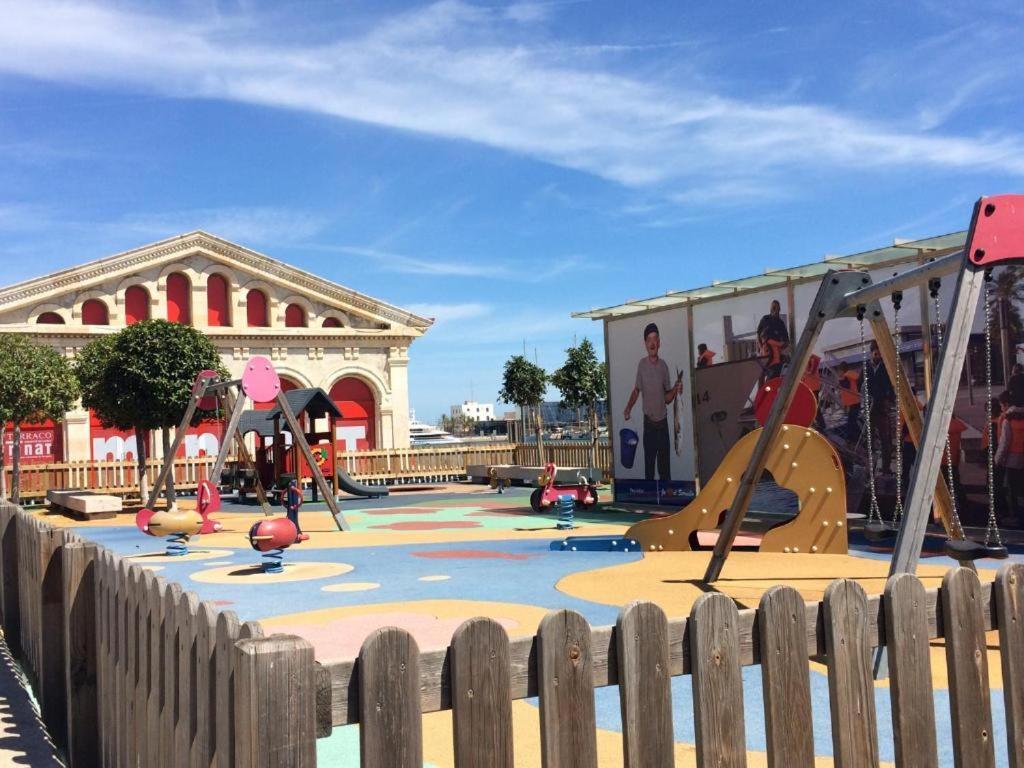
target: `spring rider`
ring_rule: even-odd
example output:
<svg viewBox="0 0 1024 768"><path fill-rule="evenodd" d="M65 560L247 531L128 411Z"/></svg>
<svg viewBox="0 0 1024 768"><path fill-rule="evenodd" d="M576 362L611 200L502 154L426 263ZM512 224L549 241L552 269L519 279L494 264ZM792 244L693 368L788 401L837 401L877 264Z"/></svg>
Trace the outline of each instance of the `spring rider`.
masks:
<svg viewBox="0 0 1024 768"><path fill-rule="evenodd" d="M137 526L142 532L152 536L167 536L166 556L183 556L188 554L188 544L191 537L200 533L204 524L203 516L196 510L163 510L155 511L143 508L137 513L135 521Z"/></svg>
<svg viewBox="0 0 1024 768"><path fill-rule="evenodd" d="M298 522L298 512L303 500L301 491L298 487L296 480L291 480L286 488L281 490L282 502L286 510L286 517L279 517L257 522L251 528L248 535L252 549L263 553L262 567L265 573L282 573L283 550L295 544L308 540L309 536L301 532Z"/></svg>

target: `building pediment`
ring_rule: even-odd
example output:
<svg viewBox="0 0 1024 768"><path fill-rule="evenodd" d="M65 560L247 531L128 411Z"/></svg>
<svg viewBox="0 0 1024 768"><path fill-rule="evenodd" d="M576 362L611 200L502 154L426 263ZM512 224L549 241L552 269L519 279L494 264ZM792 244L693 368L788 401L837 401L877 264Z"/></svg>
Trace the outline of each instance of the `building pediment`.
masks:
<svg viewBox="0 0 1024 768"><path fill-rule="evenodd" d="M195 231L0 289L0 323L11 323L13 315L24 315L26 308L68 307L90 292L120 299L124 286L137 276L153 276L179 264L198 277L223 267L230 275L236 288L244 291L249 287L258 287L273 294L277 301L302 303L320 308L319 314L337 313L357 320L358 327L419 335L431 325L432 321L247 248L202 231ZM160 280L153 282L159 288Z"/></svg>

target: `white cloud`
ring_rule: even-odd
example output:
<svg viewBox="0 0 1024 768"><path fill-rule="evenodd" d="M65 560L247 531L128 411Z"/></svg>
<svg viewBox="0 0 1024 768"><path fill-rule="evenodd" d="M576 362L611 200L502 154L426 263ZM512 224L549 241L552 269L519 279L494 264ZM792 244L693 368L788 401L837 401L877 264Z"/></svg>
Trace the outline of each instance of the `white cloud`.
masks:
<svg viewBox="0 0 1024 768"><path fill-rule="evenodd" d="M126 216L107 225L119 233L130 232L145 238L157 239L198 229L235 241L251 244L292 242L309 238L320 232L326 222L322 217L302 211L264 206L245 207L205 208L132 215Z"/></svg>
<svg viewBox="0 0 1024 768"><path fill-rule="evenodd" d="M313 247L313 250L333 250L374 260L379 268L388 271L405 274L436 276L480 277L493 274L493 268L486 264L472 263L465 261L446 261L412 256L371 248L353 246Z"/></svg>
<svg viewBox="0 0 1024 768"><path fill-rule="evenodd" d="M121 87L185 98L216 98L317 113L445 138L475 142L577 170L632 187L660 189L700 202L699 188L710 183L762 201L766 190L789 188L792 171L826 173L834 169L897 169L909 167L999 171L1024 176L1024 141L1016 134L972 136L938 135L809 103L744 101L713 92L699 79L663 85L601 67L601 58L579 61L557 46L534 50L509 39L507 13L530 15L534 2L493 9L450 0L385 19L368 32L323 45L282 44L252 37L253 20L243 16L181 21L171 17L135 13L82 1L0 2L0 71L56 81Z"/></svg>
<svg viewBox="0 0 1024 768"><path fill-rule="evenodd" d="M467 303L441 304L437 303L408 303L404 306L410 311L422 317L433 318L437 324L476 318L489 314L492 310L489 305L471 302Z"/></svg>

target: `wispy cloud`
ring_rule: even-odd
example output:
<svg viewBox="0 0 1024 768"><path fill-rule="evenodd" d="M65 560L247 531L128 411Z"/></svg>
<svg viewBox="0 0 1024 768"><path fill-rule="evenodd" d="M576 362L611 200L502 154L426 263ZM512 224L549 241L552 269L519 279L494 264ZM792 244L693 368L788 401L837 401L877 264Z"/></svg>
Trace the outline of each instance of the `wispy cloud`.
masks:
<svg viewBox="0 0 1024 768"><path fill-rule="evenodd" d="M441 277L492 278L514 278L526 282L542 282L575 269L584 263L584 259L576 254L547 260L539 264L532 261L513 264L495 260L479 261L478 257L458 259L441 259L411 255L362 246L310 244L303 244L303 248L313 251L342 253L371 259L378 269L401 274Z"/></svg>
<svg viewBox="0 0 1024 768"><path fill-rule="evenodd" d="M479 277L493 274L493 269L487 265L468 261L446 261L410 256L398 253L371 248L352 246L335 246L315 247L310 249L336 251L373 260L381 270L405 274L435 276Z"/></svg>
<svg viewBox="0 0 1024 768"><path fill-rule="evenodd" d="M129 232L144 238L156 239L198 229L233 240L249 244L294 242L307 239L319 233L327 223L323 217L304 211L266 206L188 209L126 216L108 224L120 233Z"/></svg>
<svg viewBox="0 0 1024 768"><path fill-rule="evenodd" d="M434 318L436 325L440 324L482 317L491 313L492 307L486 304L469 302L471 303L453 303L449 304L437 303L410 303L405 305L410 311L422 317Z"/></svg>
<svg viewBox="0 0 1024 768"><path fill-rule="evenodd" d="M77 0L0 3L5 22L0 29L0 71L62 82L111 85L184 98L218 98L334 116L443 138L470 141L581 171L628 186L692 197L703 183L732 184L736 198L749 194L758 202L769 189L785 190L794 171L821 173L834 169L920 168L994 170L1024 176L1024 140L1016 133L970 136L918 130L814 103L743 100L712 91L702 79L656 82L603 66L600 57L581 62L557 50L532 50L515 38L507 15L538 22L543 16L541 3L521 3L496 9L449 0L384 19L369 31L324 45L285 44L252 39L250 18L224 15L185 21Z"/></svg>

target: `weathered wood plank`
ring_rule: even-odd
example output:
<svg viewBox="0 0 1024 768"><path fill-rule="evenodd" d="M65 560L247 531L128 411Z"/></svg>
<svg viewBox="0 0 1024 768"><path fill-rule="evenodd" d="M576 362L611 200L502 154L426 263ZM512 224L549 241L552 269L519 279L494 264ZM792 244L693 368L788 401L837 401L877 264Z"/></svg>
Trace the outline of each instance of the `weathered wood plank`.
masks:
<svg viewBox="0 0 1024 768"><path fill-rule="evenodd" d="M214 751L214 736L217 726L216 693L215 679L217 610L216 606L206 600L199 603L196 615L196 656L195 679L196 701L195 715L196 729L191 763L197 768L210 768L213 762Z"/></svg>
<svg viewBox="0 0 1024 768"><path fill-rule="evenodd" d="M944 578L941 592L944 628L946 635L946 654L953 735L954 760L958 768L986 767L995 765L994 744L987 664L987 651L984 625L981 607L981 588L976 574L966 567L948 571Z"/></svg>
<svg viewBox="0 0 1024 768"><path fill-rule="evenodd" d="M149 609L149 628L148 679L146 703L146 738L145 753L147 766L161 766L165 763L162 748L163 709L165 705L166 689L165 670L166 640L164 628L167 583L163 577L155 576L148 585Z"/></svg>
<svg viewBox="0 0 1024 768"><path fill-rule="evenodd" d="M139 633L138 616L138 585L141 578L140 568L125 559L125 583L124 604L125 628L124 632L125 648L125 664L123 672L124 751L122 764L135 768L138 764L136 756L136 746L139 733L139 725L135 708L136 698Z"/></svg>
<svg viewBox="0 0 1024 768"><path fill-rule="evenodd" d="M890 689L894 742L896 761L898 765L938 766L929 641L924 587L918 579L910 574L898 574L891 577L886 584L884 599L886 639L890 677Z"/></svg>
<svg viewBox="0 0 1024 768"><path fill-rule="evenodd" d="M361 703L360 722L360 755L362 768L422 768L423 760L419 685L420 681L419 652L416 642L407 631L390 627L376 631L367 638L360 651L359 699Z"/></svg>
<svg viewBox="0 0 1024 768"><path fill-rule="evenodd" d="M64 665L65 687L68 692L65 717L67 725L67 755L70 768L84 768L99 764L97 701L96 577L98 550L94 543L75 543L64 545L62 570L64 595L63 636L67 652Z"/></svg>
<svg viewBox="0 0 1024 768"><path fill-rule="evenodd" d="M796 652L806 641L806 623L803 598L790 586L774 586L764 593L759 604L758 617L764 710L769 768L800 768L814 765L814 753L808 658L805 653Z"/></svg>
<svg viewBox="0 0 1024 768"><path fill-rule="evenodd" d="M474 618L463 623L453 634L451 662L455 768L512 768L513 760L512 715L509 691L510 669L508 638L504 628L492 619Z"/></svg>
<svg viewBox="0 0 1024 768"><path fill-rule="evenodd" d="M184 592L179 596L176 614L178 671L177 692L177 706L175 718L174 748L176 768L189 768L196 728L195 710L197 705L196 698L196 615L199 603L197 596L191 592Z"/></svg>
<svg viewBox="0 0 1024 768"><path fill-rule="evenodd" d="M5 639L12 654L19 658L22 652L20 644L20 618L18 548L18 532L15 506L4 502L0 502L0 578L2 582L0 589L0 601L2 601L2 617Z"/></svg>
<svg viewBox="0 0 1024 768"><path fill-rule="evenodd" d="M993 600L998 621L1008 744L1009 768L1024 768L1024 563L1011 563L1003 566L997 574Z"/></svg>
<svg viewBox="0 0 1024 768"><path fill-rule="evenodd" d="M161 708L160 735L160 764L168 768L175 768L177 764L175 735L178 715L181 708L179 693L179 651L178 634L179 630L177 608L183 591L180 585L170 581L164 590L163 629L163 695Z"/></svg>
<svg viewBox="0 0 1024 768"><path fill-rule="evenodd" d="M597 754L593 664L590 625L580 614L569 610L549 612L539 625L537 636L537 653L540 700L541 751L543 768L597 768Z"/></svg>
<svg viewBox="0 0 1024 768"><path fill-rule="evenodd" d="M234 612L225 611L218 614L216 630L216 650L212 674L216 691L214 746L213 762L216 768L234 768L234 698L233 667L234 645L239 636L240 624Z"/></svg>
<svg viewBox="0 0 1024 768"><path fill-rule="evenodd" d="M314 651L312 645L297 636L277 635L269 638L244 639L237 642L233 664L235 672L235 751L237 768L316 768Z"/></svg>
<svg viewBox="0 0 1024 768"><path fill-rule="evenodd" d="M331 699L332 693L330 675L328 671L321 663L317 661L315 671L316 697L316 738L328 738L332 733L332 703Z"/></svg>
<svg viewBox="0 0 1024 768"><path fill-rule="evenodd" d="M65 530L49 528L42 532L41 540L40 627L41 668L40 677L40 705L42 717L52 737L59 748L65 749L67 745L67 712L68 690L66 686L65 663L65 636L61 629L64 617L63 549L65 545Z"/></svg>
<svg viewBox="0 0 1024 768"><path fill-rule="evenodd" d="M151 598L152 589L155 582L155 576L151 570L137 565L132 567L137 574L134 587L136 596L137 616L137 642L133 704L137 731L134 744L133 766L147 766L149 743L148 725L149 721L149 698L151 667L150 657L152 645L150 634L151 626L151 613L153 606Z"/></svg>
<svg viewBox="0 0 1024 768"><path fill-rule="evenodd" d="M98 731L97 736L102 765L109 765L108 742L109 737L107 708L111 697L109 689L108 674L110 656L109 651L109 611L108 596L111 556L109 551L100 546L97 558L95 582L96 602L95 628L97 647L97 713Z"/></svg>
<svg viewBox="0 0 1024 768"><path fill-rule="evenodd" d="M879 766L877 731L871 661L871 647L866 626L868 603L863 588L853 580L839 580L831 583L826 590L823 606L823 614L826 643L834 760L837 768L857 768L861 766Z"/></svg>
<svg viewBox="0 0 1024 768"><path fill-rule="evenodd" d="M116 622L116 632L114 658L115 670L115 681L114 686L116 729L115 765L119 767L128 765L128 745L130 725L130 715L128 709L127 685L129 658L128 641L129 627L128 607L130 594L128 563L126 559L120 559L116 575L116 600L115 604Z"/></svg>
<svg viewBox="0 0 1024 768"><path fill-rule="evenodd" d="M426 713L448 709L451 705L448 670L448 648L421 653L421 712ZM325 663L332 680L332 721L335 726L358 723L358 666L354 660ZM510 640L510 653L512 670L511 687L513 700L538 696L536 642L534 636ZM616 685L619 681L616 653L615 627L598 627L591 630L594 687ZM674 676L690 674L689 643L685 641L686 619L676 619L669 622L670 672ZM740 661L744 667L760 663L760 654L754 632L757 611L746 609L739 612ZM825 662L825 639L819 603L805 603L807 656ZM882 602L879 595L868 598L865 631L869 644L873 647L878 644L878 630L882 623ZM941 611L937 588L926 591L929 638L941 637ZM982 585L982 598L986 629L994 629L990 608L991 585Z"/></svg>
<svg viewBox="0 0 1024 768"><path fill-rule="evenodd" d="M741 768L746 765L746 756L742 680L737 632L738 612L733 600L722 594L711 593L700 596L691 609L689 626L692 667L693 706L696 736L697 764L701 767Z"/></svg>
<svg viewBox="0 0 1024 768"><path fill-rule="evenodd" d="M619 616L616 627L620 696L622 713L624 764L627 768L672 768L674 764L674 749L670 686L668 622L662 609L653 603L636 602L624 608Z"/></svg>

